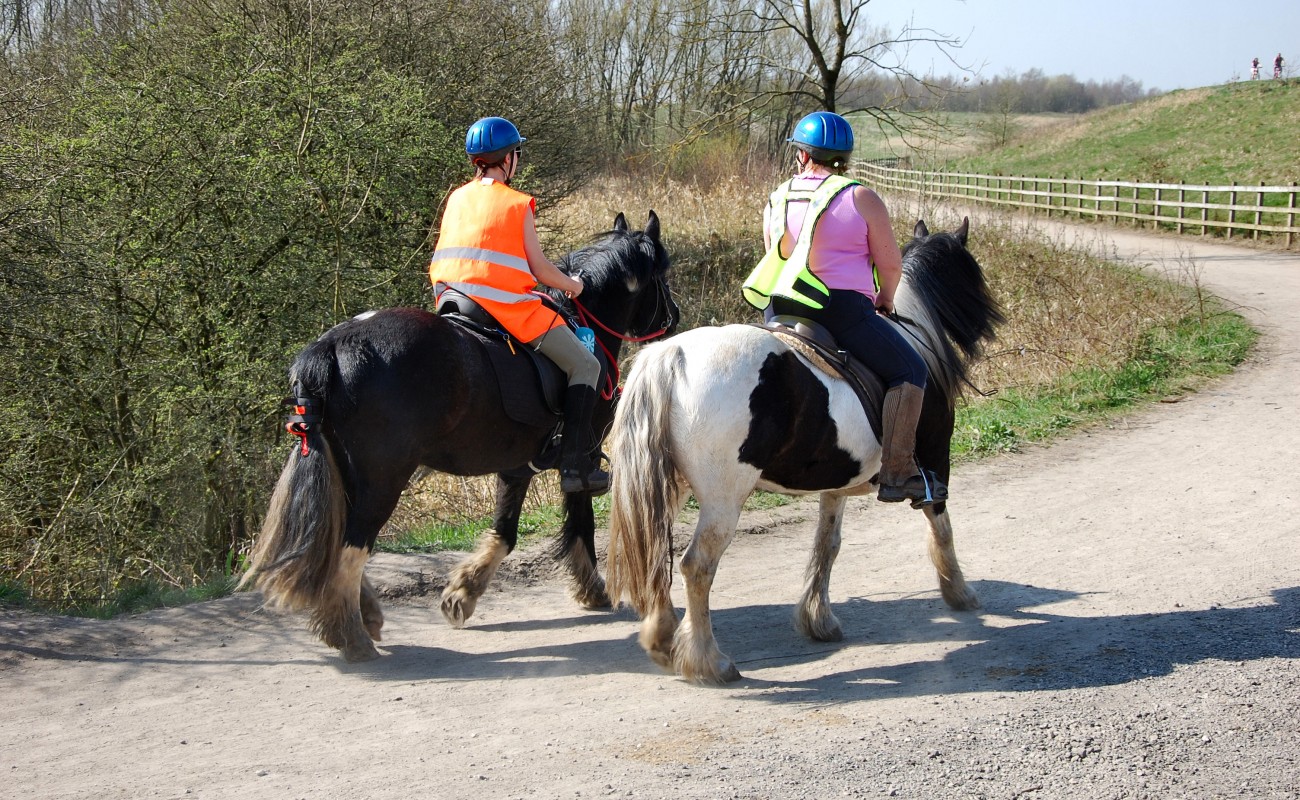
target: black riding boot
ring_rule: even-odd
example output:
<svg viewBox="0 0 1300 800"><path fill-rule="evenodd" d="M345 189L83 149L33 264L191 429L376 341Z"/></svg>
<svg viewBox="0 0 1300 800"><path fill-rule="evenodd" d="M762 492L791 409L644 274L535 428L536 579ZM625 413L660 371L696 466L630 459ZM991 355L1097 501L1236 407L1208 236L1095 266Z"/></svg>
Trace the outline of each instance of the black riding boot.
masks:
<svg viewBox="0 0 1300 800"><path fill-rule="evenodd" d="M919 419L924 398L924 389L909 383L904 383L888 390L884 398L883 411L882 464L879 476L878 500L885 502L898 502L909 500L914 509L946 500L948 496L947 487L931 474L924 474L917 466L914 453L916 425Z"/></svg>
<svg viewBox="0 0 1300 800"><path fill-rule="evenodd" d="M593 451L597 450L597 443L593 441L591 419L596 399L596 390L588 385L568 386L565 396L563 427L560 448L560 487L563 492L588 492L601 495L609 490L609 474L600 468L597 458L593 458Z"/></svg>

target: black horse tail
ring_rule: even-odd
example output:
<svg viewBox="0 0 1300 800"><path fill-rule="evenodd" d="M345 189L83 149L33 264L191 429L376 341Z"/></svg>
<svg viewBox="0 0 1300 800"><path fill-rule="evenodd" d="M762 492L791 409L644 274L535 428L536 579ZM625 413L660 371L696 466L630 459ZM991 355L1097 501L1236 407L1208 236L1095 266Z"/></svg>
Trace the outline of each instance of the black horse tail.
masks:
<svg viewBox="0 0 1300 800"><path fill-rule="evenodd" d="M671 423L674 404L673 392L684 367L684 354L674 342L665 342L642 350L629 374L617 408L610 440L610 459L612 466L607 564L607 589L614 604L626 599L642 617L653 608L671 607L668 599L672 577L672 529L684 489L671 446Z"/></svg>
<svg viewBox="0 0 1300 800"><path fill-rule="evenodd" d="M305 348L295 361L290 373L298 421L305 417L305 422L290 422L290 431L302 439L290 454L274 489L263 525L250 558L250 565L239 586L260 588L269 605L293 611L316 607L324 599L338 570L346 516L346 502L340 470L325 432L327 391L338 368L332 342L324 338Z"/></svg>

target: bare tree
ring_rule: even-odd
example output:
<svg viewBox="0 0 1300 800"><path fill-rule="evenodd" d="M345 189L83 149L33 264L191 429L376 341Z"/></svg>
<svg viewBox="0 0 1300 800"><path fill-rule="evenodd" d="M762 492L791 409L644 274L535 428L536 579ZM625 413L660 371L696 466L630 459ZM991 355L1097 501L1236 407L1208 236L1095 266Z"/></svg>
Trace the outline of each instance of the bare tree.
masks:
<svg viewBox="0 0 1300 800"><path fill-rule="evenodd" d="M916 46L934 47L960 70L966 69L956 62L953 51L961 47L961 39L909 23L896 33L872 23L868 8L874 0L760 0L737 16L737 28L796 44L794 58L770 61L766 66L773 78L765 92L793 100L798 105L842 113L862 112L893 117L890 113L902 108L905 94L897 89L906 84L933 92L941 88L918 75L907 65L905 57ZM876 101L867 105L844 104L846 89L872 84ZM790 49L774 51L772 55L790 55Z"/></svg>

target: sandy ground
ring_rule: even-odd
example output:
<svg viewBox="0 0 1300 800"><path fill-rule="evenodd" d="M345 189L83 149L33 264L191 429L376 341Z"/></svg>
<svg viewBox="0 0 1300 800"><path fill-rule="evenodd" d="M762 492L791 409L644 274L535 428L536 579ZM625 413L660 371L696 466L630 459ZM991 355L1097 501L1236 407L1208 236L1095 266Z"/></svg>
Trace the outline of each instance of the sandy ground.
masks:
<svg viewBox="0 0 1300 800"><path fill-rule="evenodd" d="M1300 375L1300 257L1164 237L1058 228L1056 234L1163 270L1192 257L1215 292L1241 305L1265 334L1256 356L1233 377L1175 403L1163 403L1057 444L961 467L951 480L957 551L984 610L956 615L939 601L919 513L867 499L852 501L831 592L846 638L836 645L807 642L789 624L809 549L815 506L804 503L750 515L723 562L713 595L718 640L746 676L725 689L699 689L658 671L636 646L633 614L580 612L535 552L514 554L465 630L450 629L435 608L450 557L378 557L372 567L384 585L407 596L388 604L383 659L351 666L310 638L299 619L266 613L250 595L106 622L0 612L0 797L506 798L511 797L778 798L1300 798L1300 600L1297 383Z"/></svg>

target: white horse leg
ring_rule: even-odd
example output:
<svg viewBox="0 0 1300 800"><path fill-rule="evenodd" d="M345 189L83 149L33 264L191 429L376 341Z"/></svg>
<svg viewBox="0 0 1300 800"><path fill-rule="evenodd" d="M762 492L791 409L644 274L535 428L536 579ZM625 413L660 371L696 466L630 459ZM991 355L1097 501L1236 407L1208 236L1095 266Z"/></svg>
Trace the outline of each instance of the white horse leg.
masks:
<svg viewBox="0 0 1300 800"><path fill-rule="evenodd" d="M363 574L360 593L360 610L364 627L374 641L381 641L381 630L384 624L384 619L378 595L367 578Z"/></svg>
<svg viewBox="0 0 1300 800"><path fill-rule="evenodd" d="M733 661L719 650L714 636L709 605L709 595L720 559L734 535L740 512L739 503L722 508L699 497L701 504L700 518L693 537L682 558L681 569L686 588L686 613L682 625L676 630L673 648L675 670L690 682L718 684L738 680L741 676Z"/></svg>
<svg viewBox="0 0 1300 800"><path fill-rule="evenodd" d="M805 577L805 588L802 598L795 611L795 625L803 635L817 641L840 641L843 637L840 623L831 610L829 596L829 584L831 569L840 549L843 514L846 503L846 496L824 492L820 497L820 511L813 549Z"/></svg>
<svg viewBox="0 0 1300 800"><path fill-rule="evenodd" d="M947 605L954 610L972 610L981 607L978 598L966 583L956 557L950 519L945 506L943 512L934 512L934 506L928 506L923 509L930 527L930 533L928 550L932 562L938 574L941 594Z"/></svg>
<svg viewBox="0 0 1300 800"><path fill-rule="evenodd" d="M441 598L441 610L448 622L455 628L463 627L475 610L477 602L486 589L500 564L509 552L506 543L491 529L480 536L476 551L453 570Z"/></svg>
<svg viewBox="0 0 1300 800"><path fill-rule="evenodd" d="M345 659L350 662L367 661L379 656L363 618L360 603L364 578L364 568L369 556L369 550L345 545L340 556L338 568L330 583L322 593L321 600L311 613L310 626L325 643L340 650Z"/></svg>

